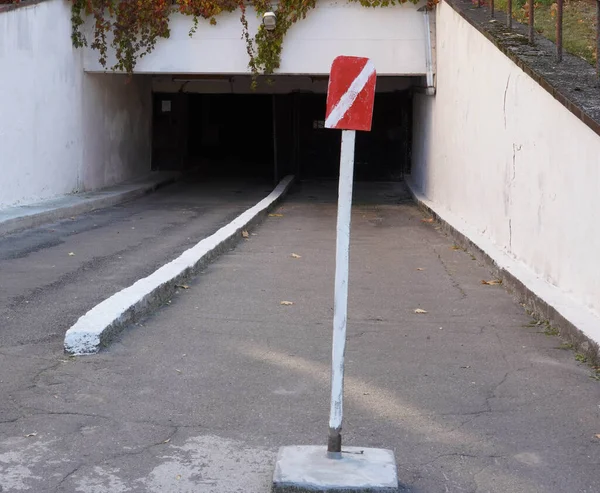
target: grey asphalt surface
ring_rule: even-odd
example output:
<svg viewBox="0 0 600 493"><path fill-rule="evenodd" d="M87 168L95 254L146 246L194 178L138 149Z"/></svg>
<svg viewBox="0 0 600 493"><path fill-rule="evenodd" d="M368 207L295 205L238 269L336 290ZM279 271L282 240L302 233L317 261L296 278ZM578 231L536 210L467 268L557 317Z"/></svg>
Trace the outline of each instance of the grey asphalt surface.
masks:
<svg viewBox="0 0 600 493"><path fill-rule="evenodd" d="M2 491L111 493L116 492L268 492L278 446L325 444L327 430L336 209L334 184L303 184L248 239L215 261L168 305L125 333L111 348L94 356L72 358L62 355L60 334L76 304L87 305L108 290L104 278L82 267L71 271L67 260L85 261L85 250L124 240L115 235L90 233L89 241L78 241L64 230L64 242L42 248L66 274L45 289L34 289L29 268L40 251L11 255L3 242L0 269L2 291L2 318L0 362L0 483ZM357 185L353 213L344 444L394 449L404 490L416 493L460 492L479 493L598 493L600 487L600 383L590 378L590 367L575 360L573 351L562 349L560 339L545 334L501 286L480 283L491 278L488 270L468 253L458 249L421 215L401 185ZM168 214L177 225L172 235L152 229L156 222L140 210L150 229L136 241L183 242L194 221L166 199L153 210L157 215ZM123 244L123 269L112 272L111 285L128 284L121 277L154 268L166 250L157 246L154 255L127 253ZM139 225L123 218L119 234L136 232ZM48 269L39 269L37 284L44 285ZM115 215L106 211L105 221L112 224ZM3 281L11 271L15 285Z"/></svg>
<svg viewBox="0 0 600 493"><path fill-rule="evenodd" d="M190 177L185 181L166 187L141 199L18 233L0 236L0 423L17 419L29 411L19 408L18 393L34 384L39 373L62 358L62 345L65 332L85 312L109 296L152 272L225 224L272 191L271 184L232 182L202 183ZM4 484L0 471L0 487ZM0 437L7 436L0 428Z"/></svg>

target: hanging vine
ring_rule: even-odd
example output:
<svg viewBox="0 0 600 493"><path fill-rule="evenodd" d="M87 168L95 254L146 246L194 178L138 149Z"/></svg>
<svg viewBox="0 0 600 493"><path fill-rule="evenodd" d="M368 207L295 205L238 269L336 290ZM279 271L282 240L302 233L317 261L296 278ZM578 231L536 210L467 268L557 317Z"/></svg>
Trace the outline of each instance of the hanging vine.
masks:
<svg viewBox="0 0 600 493"><path fill-rule="evenodd" d="M77 47L88 46L88 41L84 33L86 17L91 17L93 25L90 47L99 52L99 62L107 68L132 74L137 61L153 51L158 40L170 36L169 18L171 14L177 11L192 18L191 36L195 33L201 18L207 21L212 25L216 25L219 14L239 10L242 30L241 36L245 41L249 59L249 66L254 76L261 74L269 75L279 68L285 36L293 24L301 20L316 6L316 0L280 0L275 7L270 0L72 0L72 42ZM261 25L254 37L250 33L247 18L247 9L250 5L259 16L272 10L277 14L276 28L270 32ZM369 8L386 7L420 0L347 0ZM115 49L116 63L108 67L109 48ZM429 0L428 4L431 8L438 0Z"/></svg>

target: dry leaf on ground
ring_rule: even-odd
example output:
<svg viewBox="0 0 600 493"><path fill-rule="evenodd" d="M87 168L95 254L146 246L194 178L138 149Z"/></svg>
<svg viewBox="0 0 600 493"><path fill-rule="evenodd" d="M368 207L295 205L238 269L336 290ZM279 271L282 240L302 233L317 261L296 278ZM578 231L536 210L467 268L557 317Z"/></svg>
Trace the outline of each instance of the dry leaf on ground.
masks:
<svg viewBox="0 0 600 493"><path fill-rule="evenodd" d="M36 432L32 432L34 433L30 433L26 435L24 436L26 437L33 437L37 436L38 433Z"/></svg>
<svg viewBox="0 0 600 493"><path fill-rule="evenodd" d="M283 214L277 213L273 213L269 214L269 217L283 217Z"/></svg>
<svg viewBox="0 0 600 493"><path fill-rule="evenodd" d="M301 256L295 253L293 253L292 252L291 257L297 259L301 258Z"/></svg>
<svg viewBox="0 0 600 493"><path fill-rule="evenodd" d="M424 314L428 313L427 311L419 308L420 309L415 309L414 312L416 314Z"/></svg>
<svg viewBox="0 0 600 493"><path fill-rule="evenodd" d="M422 268L417 268L418 271L423 271L426 269Z"/></svg>
<svg viewBox="0 0 600 493"><path fill-rule="evenodd" d="M241 234L243 238L249 238L250 235L249 235L248 231L244 230Z"/></svg>
<svg viewBox="0 0 600 493"><path fill-rule="evenodd" d="M434 221L434 219L432 218L426 218L428 219L423 219L420 221L427 223L433 223Z"/></svg>
<svg viewBox="0 0 600 493"><path fill-rule="evenodd" d="M289 301L282 301L281 300L280 305L289 306L294 304L293 302Z"/></svg>
<svg viewBox="0 0 600 493"><path fill-rule="evenodd" d="M596 438L600 439L600 434L596 434L595 437Z"/></svg>
<svg viewBox="0 0 600 493"><path fill-rule="evenodd" d="M181 284L183 285L176 285L176 288L187 289L189 289L189 285Z"/></svg>
<svg viewBox="0 0 600 493"><path fill-rule="evenodd" d="M498 285L502 284L502 280L494 279L489 281L483 280L482 279L481 284L486 285Z"/></svg>

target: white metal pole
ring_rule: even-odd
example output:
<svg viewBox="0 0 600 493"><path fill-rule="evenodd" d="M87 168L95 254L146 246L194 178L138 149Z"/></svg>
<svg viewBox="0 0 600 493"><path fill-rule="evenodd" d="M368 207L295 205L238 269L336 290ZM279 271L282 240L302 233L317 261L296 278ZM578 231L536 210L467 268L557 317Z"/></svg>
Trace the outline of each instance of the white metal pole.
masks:
<svg viewBox="0 0 600 493"><path fill-rule="evenodd" d="M353 181L356 131L352 130L343 130L342 137L338 205L335 284L333 332L330 420L329 425L328 454L331 458L341 457L341 434L343 415L343 400L344 362L346 339L348 292L349 264L349 250Z"/></svg>

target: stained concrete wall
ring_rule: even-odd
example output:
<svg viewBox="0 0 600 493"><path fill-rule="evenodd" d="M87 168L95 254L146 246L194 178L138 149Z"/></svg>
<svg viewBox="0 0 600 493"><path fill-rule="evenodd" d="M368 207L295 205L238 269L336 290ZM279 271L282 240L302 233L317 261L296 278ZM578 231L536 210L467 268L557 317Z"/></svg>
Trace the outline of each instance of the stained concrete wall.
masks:
<svg viewBox="0 0 600 493"><path fill-rule="evenodd" d="M364 8L360 4L334 0L319 0L315 9L292 27L285 38L281 64L278 74L329 74L333 59L341 54L371 57L380 75L421 75L426 73L425 48L425 26L422 13L417 11L425 2L415 5L411 3L387 8ZM169 39L159 40L154 51L139 61L136 67L136 73L163 73L242 74L249 73L248 58L245 41L241 37L242 29L239 12L219 14L216 26L212 26L206 21L201 21L195 34L190 39L191 17L173 13L170 24L171 34ZM104 71L103 67L99 64L97 52L87 48L85 55L85 70L90 71ZM247 12L250 33L255 33L261 21L250 6ZM114 58L109 54L109 65L114 65Z"/></svg>
<svg viewBox="0 0 600 493"><path fill-rule="evenodd" d="M433 98L421 94L415 97L412 185L440 215L462 224L476 243L490 245L533 273L540 281L557 288L564 296L565 304L576 303L596 316L600 311L600 263L597 258L600 247L600 233L595 227L600 221L597 193L600 188L600 138L526 74L447 4L441 3L437 8L437 95Z"/></svg>
<svg viewBox="0 0 600 493"><path fill-rule="evenodd" d="M126 85L124 77L112 75L85 75L83 71L82 52L73 48L71 42L70 2L63 0L49 0L34 5L21 7L0 13L0 207L29 203L72 192L101 188L138 175L150 169L151 80L145 77Z"/></svg>

